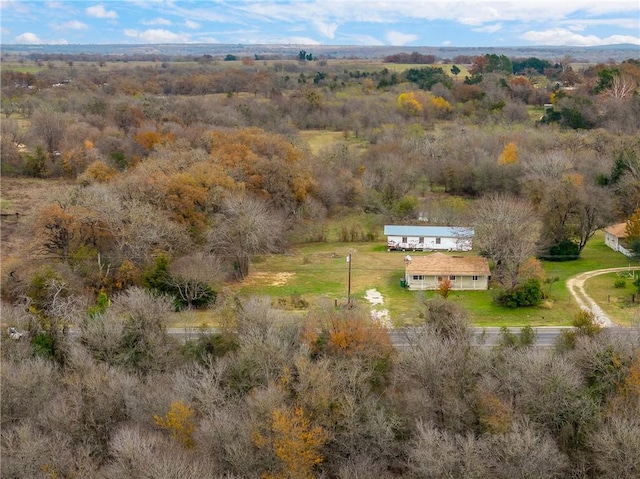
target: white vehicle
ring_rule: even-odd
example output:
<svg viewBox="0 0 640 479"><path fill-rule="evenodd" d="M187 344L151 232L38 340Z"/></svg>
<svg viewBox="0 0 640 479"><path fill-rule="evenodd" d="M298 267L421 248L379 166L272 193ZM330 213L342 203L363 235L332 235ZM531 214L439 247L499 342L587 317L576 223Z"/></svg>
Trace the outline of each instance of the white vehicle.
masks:
<svg viewBox="0 0 640 479"><path fill-rule="evenodd" d="M22 337L26 336L27 333L23 331L19 331L15 328L11 327L9 327L7 331L10 338L14 340L20 340Z"/></svg>

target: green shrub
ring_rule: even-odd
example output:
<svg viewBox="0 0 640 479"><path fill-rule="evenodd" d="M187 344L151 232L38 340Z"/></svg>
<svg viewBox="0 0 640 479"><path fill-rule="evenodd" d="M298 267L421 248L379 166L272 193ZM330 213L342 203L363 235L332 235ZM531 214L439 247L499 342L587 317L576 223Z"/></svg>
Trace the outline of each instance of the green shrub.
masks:
<svg viewBox="0 0 640 479"><path fill-rule="evenodd" d="M517 285L513 288L501 292L496 295L494 300L497 304L511 308L535 306L539 305L544 298L541 284L538 279L531 279L525 283Z"/></svg>
<svg viewBox="0 0 640 479"><path fill-rule="evenodd" d="M24 165L24 170L25 174L38 178L45 178L47 175L46 161L47 159L45 151L41 147L37 147L34 155L29 154L25 154L24 157L25 164Z"/></svg>
<svg viewBox="0 0 640 479"><path fill-rule="evenodd" d="M499 346L503 348L510 348L514 349L532 347L536 342L536 335L535 331L531 326L527 325L521 329L519 334L511 332L506 326L502 326L500 332Z"/></svg>
<svg viewBox="0 0 640 479"><path fill-rule="evenodd" d="M42 357L46 359L53 359L55 350L54 349L53 339L49 333L42 332L35 335L32 340L32 344L35 355Z"/></svg>
<svg viewBox="0 0 640 479"><path fill-rule="evenodd" d="M578 259L580 255L580 250L579 245L570 240L565 240L550 247L545 253L540 256L543 259L550 261L570 261Z"/></svg>
<svg viewBox="0 0 640 479"><path fill-rule="evenodd" d="M142 278L144 286L148 289L157 293L169 295L173 300L176 310L181 310L187 308L204 308L215 302L217 298L217 292L210 286L204 282L178 276L172 276L169 270L169 259L164 256L159 256L156 260L154 266L144 273Z"/></svg>
<svg viewBox="0 0 640 479"><path fill-rule="evenodd" d="M198 339L190 341L185 344L185 352L199 362L206 364L209 358L218 358L238 349L239 345L235 337L223 334L207 334L199 337Z"/></svg>
<svg viewBox="0 0 640 479"><path fill-rule="evenodd" d="M626 280L623 278L616 278L614 282L614 288L621 289L626 287Z"/></svg>
<svg viewBox="0 0 640 479"><path fill-rule="evenodd" d="M556 340L556 348L560 351L564 351L574 349L576 344L576 340L578 336L594 338L601 332L602 328L597 321L595 315L590 311L582 310L576 314L572 322L573 329L564 331Z"/></svg>

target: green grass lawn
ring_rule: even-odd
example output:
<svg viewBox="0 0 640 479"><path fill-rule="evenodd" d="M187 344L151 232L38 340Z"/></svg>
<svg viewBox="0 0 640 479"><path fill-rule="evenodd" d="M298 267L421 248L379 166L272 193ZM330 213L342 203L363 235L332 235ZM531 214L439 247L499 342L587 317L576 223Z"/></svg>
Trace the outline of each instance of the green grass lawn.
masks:
<svg viewBox="0 0 640 479"><path fill-rule="evenodd" d="M257 258L252 265L251 273L245 282L230 285L231 290L241 296L270 296L273 303L284 308L294 308L296 303L300 306L300 299L311 308L324 304L346 304L348 290L349 270L346 257L351 252L351 298L364 307L368 306L365 296L366 291L375 288L382 294L385 302L383 307L388 309L395 326L420 323L421 303L425 298L434 297L435 292L413 292L402 288L399 283L404 274L404 252L387 252L384 242L365 243L317 243L294 246L289 254ZM491 299L495 291L452 292L448 299L461 305L470 312L473 324L480 326L569 325L578 309L565 285L567 279L582 272L610 267L627 266L630 261L619 253L614 252L605 245L603 234L598 233L590 241L579 260L568 262L543 262L547 276L558 280L544 285L548 298L540 307L512 309L496 306ZM602 289L593 278L587 284L590 289L593 280L594 290ZM630 321L623 316L614 316L621 322ZM599 302L606 301L606 296L602 297L594 295ZM602 280L610 282L613 291L613 278ZM613 303L607 307L616 308Z"/></svg>
<svg viewBox="0 0 640 479"><path fill-rule="evenodd" d="M630 325L636 322L640 316L640 295L633 283L634 279L640 275L640 272L636 271L635 278L625 274L613 273L596 276L588 280L585 285L585 289L589 296L595 300L609 317L616 322L623 325ZM616 280L624 280L624 287L614 287Z"/></svg>
<svg viewBox="0 0 640 479"><path fill-rule="evenodd" d="M0 68L0 70L9 71L15 71L23 73L30 73L34 74L39 72L46 68L43 66L39 66L35 64L24 63L18 62L4 62Z"/></svg>

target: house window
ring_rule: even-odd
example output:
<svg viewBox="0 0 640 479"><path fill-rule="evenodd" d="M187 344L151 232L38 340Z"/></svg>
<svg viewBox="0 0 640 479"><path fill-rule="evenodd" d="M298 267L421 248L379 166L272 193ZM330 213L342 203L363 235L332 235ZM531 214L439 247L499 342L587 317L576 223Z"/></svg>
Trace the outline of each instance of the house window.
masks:
<svg viewBox="0 0 640 479"><path fill-rule="evenodd" d="M478 276L474 276L476 275L472 276L472 280L475 281L479 280L478 279Z"/></svg>
<svg viewBox="0 0 640 479"><path fill-rule="evenodd" d="M440 245L441 243L441 239L442 238L438 237L436 238L435 239L435 244Z"/></svg>
<svg viewBox="0 0 640 479"><path fill-rule="evenodd" d="M419 237L419 244L423 244L424 242L424 237Z"/></svg>
<svg viewBox="0 0 640 479"><path fill-rule="evenodd" d="M451 275L450 277L449 275L449 280L454 281L456 280L456 276L455 275Z"/></svg>
<svg viewBox="0 0 640 479"><path fill-rule="evenodd" d="M418 281L423 281L424 279L424 275L414 275L412 276L413 280Z"/></svg>
<svg viewBox="0 0 640 479"><path fill-rule="evenodd" d="M402 237L402 243L407 243L407 237Z"/></svg>

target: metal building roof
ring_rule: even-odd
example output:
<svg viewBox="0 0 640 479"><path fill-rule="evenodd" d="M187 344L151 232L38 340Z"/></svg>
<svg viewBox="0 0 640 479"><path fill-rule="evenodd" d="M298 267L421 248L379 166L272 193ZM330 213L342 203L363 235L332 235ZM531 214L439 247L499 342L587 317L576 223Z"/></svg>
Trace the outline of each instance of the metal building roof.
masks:
<svg viewBox="0 0 640 479"><path fill-rule="evenodd" d="M467 237L471 237L475 234L473 228L463 227L431 226L413 226L391 225L384 225L384 235L389 236L407 236L430 237L450 237L454 238Z"/></svg>

